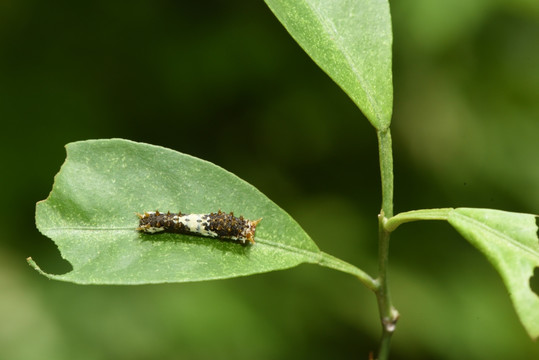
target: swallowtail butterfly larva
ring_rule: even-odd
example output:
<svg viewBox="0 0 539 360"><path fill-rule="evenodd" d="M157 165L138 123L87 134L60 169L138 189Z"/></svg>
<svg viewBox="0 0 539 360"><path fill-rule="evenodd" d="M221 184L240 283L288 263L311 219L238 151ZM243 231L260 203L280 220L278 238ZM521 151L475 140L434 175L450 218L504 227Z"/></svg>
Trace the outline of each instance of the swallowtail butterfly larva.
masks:
<svg viewBox="0 0 539 360"><path fill-rule="evenodd" d="M151 234L163 232L187 234L224 239L230 239L244 243L248 240L251 244L255 243L254 238L256 227L261 219L253 221L244 218L243 216L235 217L232 212L228 214L220 210L216 213L200 214L165 213L157 211L153 212L144 212L144 214L137 214L140 220L138 230L142 232Z"/></svg>

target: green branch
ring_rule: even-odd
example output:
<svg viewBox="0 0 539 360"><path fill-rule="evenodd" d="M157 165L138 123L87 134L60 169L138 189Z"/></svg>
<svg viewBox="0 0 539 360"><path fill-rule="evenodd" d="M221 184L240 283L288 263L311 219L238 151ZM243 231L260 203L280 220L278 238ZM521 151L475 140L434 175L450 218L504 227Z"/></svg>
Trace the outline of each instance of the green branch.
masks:
<svg viewBox="0 0 539 360"><path fill-rule="evenodd" d="M378 138L381 176L382 190L382 215L386 218L391 218L393 215L393 166L392 143L391 134L389 129L377 132Z"/></svg>
<svg viewBox="0 0 539 360"><path fill-rule="evenodd" d="M379 217L379 252L378 256L379 266L379 276L377 280L379 286L376 292L382 328L382 335L378 357L378 359L383 360L389 357L390 342L392 335L395 330L397 321L399 316L398 312L392 305L389 289L388 278L388 264L390 233L385 227L388 218L393 217L393 168L392 145L390 130L388 129L377 131L379 146L380 166L382 190L382 208Z"/></svg>

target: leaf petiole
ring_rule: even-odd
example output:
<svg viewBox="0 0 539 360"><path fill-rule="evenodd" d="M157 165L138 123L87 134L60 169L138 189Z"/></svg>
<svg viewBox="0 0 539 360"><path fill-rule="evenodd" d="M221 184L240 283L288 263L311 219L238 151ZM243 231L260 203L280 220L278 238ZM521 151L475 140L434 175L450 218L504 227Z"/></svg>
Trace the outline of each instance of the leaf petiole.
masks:
<svg viewBox="0 0 539 360"><path fill-rule="evenodd" d="M416 210L400 213L384 221L384 229L389 232L393 232L397 227L404 223L416 221L427 220L442 220L447 221L450 213L455 209L452 208L440 208L436 209L426 209Z"/></svg>
<svg viewBox="0 0 539 360"><path fill-rule="evenodd" d="M340 259L326 253L320 251L320 261L316 264L326 267L330 268L350 274L357 277L367 288L374 292L378 290L379 285L377 281L370 276L365 272L358 268Z"/></svg>

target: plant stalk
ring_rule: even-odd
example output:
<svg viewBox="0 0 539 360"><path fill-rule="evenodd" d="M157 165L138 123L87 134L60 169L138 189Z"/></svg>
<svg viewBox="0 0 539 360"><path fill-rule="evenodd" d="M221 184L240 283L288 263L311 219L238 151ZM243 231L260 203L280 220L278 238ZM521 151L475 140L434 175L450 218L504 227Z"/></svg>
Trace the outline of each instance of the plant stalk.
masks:
<svg viewBox="0 0 539 360"><path fill-rule="evenodd" d="M377 131L379 146L380 165L382 189L382 208L378 217L379 229L379 247L378 260L379 266L378 288L376 292L382 328L382 334L378 356L378 360L386 360L389 356L391 338L396 326L399 315L397 311L393 306L391 301L388 282L388 264L390 233L384 226L388 218L393 217L393 168L392 145L390 130L388 129Z"/></svg>
<svg viewBox="0 0 539 360"><path fill-rule="evenodd" d="M392 143L391 134L389 128L385 130L380 130L377 132L378 138L381 177L382 191L382 211L385 218L391 218L393 215L393 166Z"/></svg>

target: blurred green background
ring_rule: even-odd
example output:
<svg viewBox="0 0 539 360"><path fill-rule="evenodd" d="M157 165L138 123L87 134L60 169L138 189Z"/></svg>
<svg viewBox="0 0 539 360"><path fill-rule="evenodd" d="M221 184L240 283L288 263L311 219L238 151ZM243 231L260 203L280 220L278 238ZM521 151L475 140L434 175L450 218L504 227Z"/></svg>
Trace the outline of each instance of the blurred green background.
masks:
<svg viewBox="0 0 539 360"><path fill-rule="evenodd" d="M26 264L25 257L32 256L45 271L61 273L71 269L61 258L54 244L34 229L34 203L47 197L65 155L64 144L78 140L119 137L161 145L214 162L253 184L295 217L323 250L376 274L376 216L380 204L376 133L345 94L305 55L261 1L60 1L4 0L0 2L0 103L2 167L2 192L0 248L0 359L353 359L365 359L378 345L379 329L375 297L350 276L310 265L280 272L223 281L145 286L82 286L46 280ZM397 212L420 208L459 206L484 207L539 214L539 3L535 0L391 1L394 26L394 66L395 102L393 127ZM401 227L392 239L390 276L394 303L402 314L392 348L393 359L539 359L539 345L530 340L518 321L503 284L488 262L444 223L416 223Z"/></svg>

